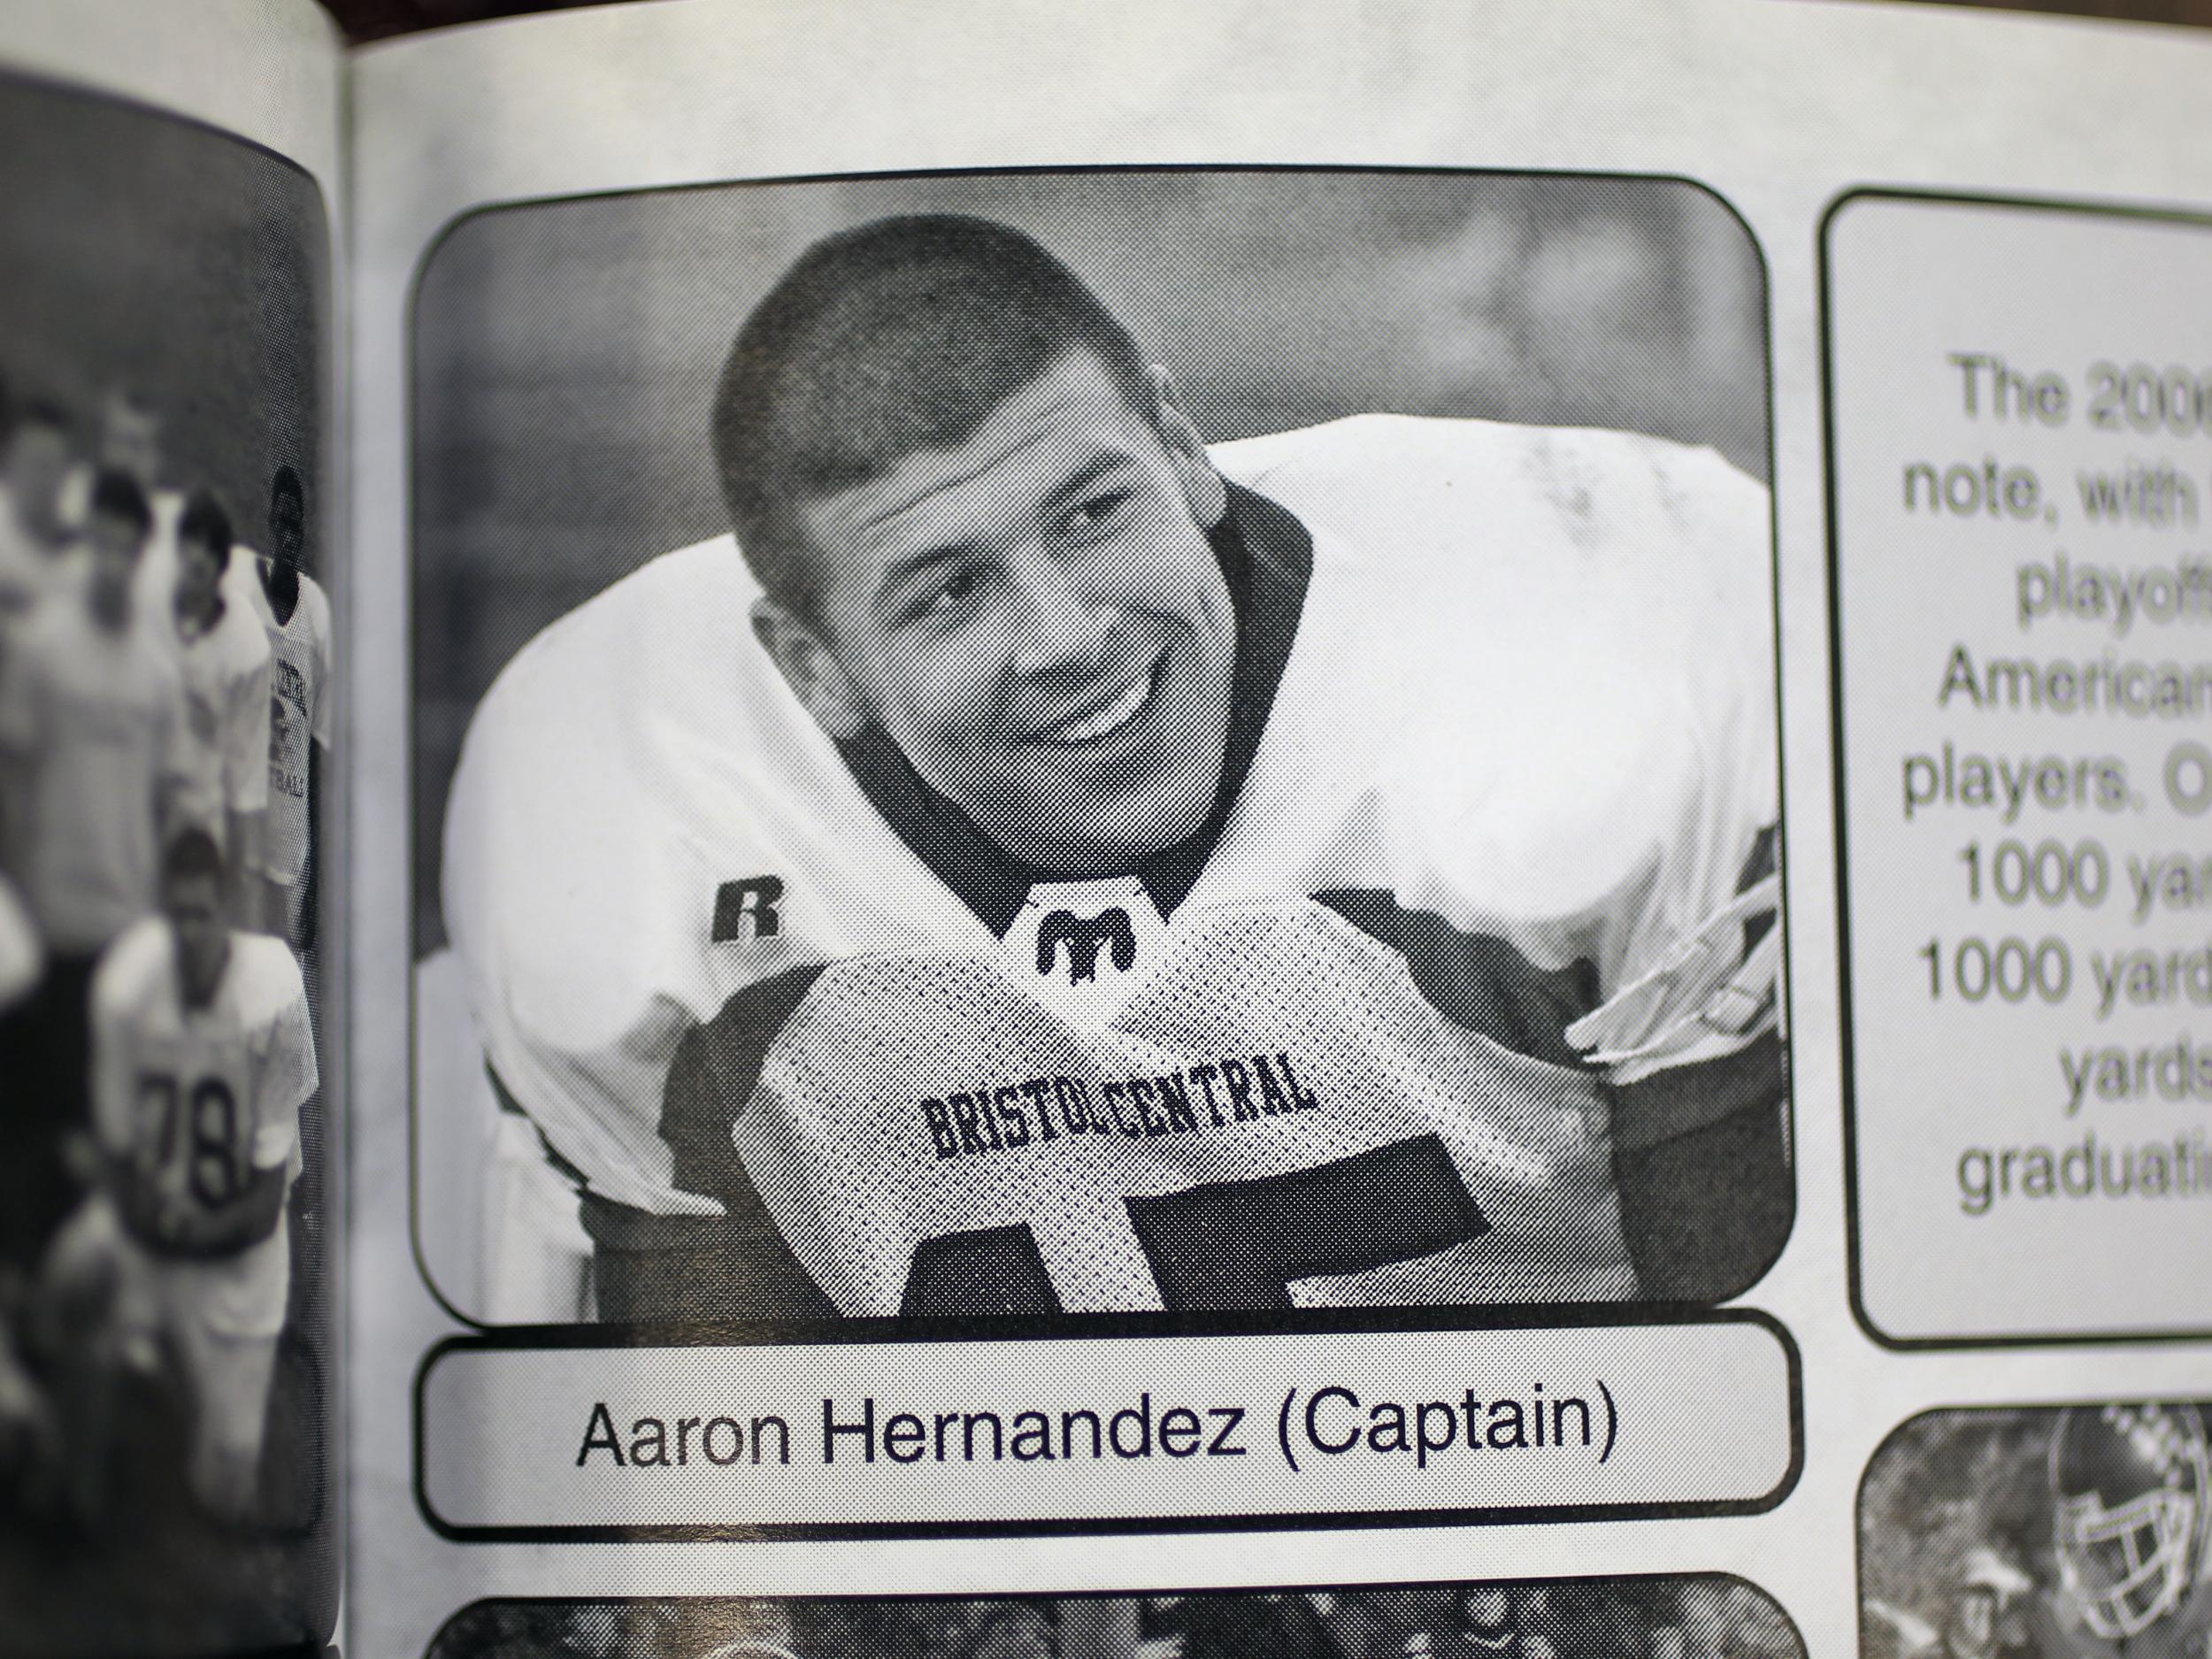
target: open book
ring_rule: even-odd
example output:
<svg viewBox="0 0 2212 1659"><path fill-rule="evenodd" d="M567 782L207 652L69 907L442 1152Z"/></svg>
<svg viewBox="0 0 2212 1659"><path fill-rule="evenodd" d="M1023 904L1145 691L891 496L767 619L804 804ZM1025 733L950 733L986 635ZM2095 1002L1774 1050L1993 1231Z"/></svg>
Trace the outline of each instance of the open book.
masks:
<svg viewBox="0 0 2212 1659"><path fill-rule="evenodd" d="M2148 28L1843 4L837 7L694 1L565 12L348 52L307 0L85 1L0 13L0 1654L1068 1659L2202 1655L2212 1641L2212 41Z"/></svg>

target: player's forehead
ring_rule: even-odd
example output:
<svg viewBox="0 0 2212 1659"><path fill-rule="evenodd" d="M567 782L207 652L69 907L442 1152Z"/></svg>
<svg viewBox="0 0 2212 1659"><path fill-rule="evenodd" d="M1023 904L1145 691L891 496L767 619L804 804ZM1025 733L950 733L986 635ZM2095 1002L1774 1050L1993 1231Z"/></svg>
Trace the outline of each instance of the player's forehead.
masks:
<svg viewBox="0 0 2212 1659"><path fill-rule="evenodd" d="M959 541L990 533L1001 518L1102 465L1143 461L1160 447L1156 427L1134 410L1102 360L1094 352L1078 347L1056 358L1035 377L1008 393L964 439L952 445L913 450L859 483L810 500L803 504L811 547L834 562L829 576L870 575L923 541Z"/></svg>

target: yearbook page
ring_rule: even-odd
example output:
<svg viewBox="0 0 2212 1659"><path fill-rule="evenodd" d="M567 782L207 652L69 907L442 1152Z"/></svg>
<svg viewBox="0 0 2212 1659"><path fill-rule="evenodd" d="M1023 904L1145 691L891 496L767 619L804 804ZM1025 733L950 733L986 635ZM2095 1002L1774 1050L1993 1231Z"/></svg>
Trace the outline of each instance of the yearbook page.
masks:
<svg viewBox="0 0 2212 1659"><path fill-rule="evenodd" d="M345 1443L341 1403L343 1034L342 855L333 751L344 607L340 477L343 60L334 30L313 6L266 0L94 1L0 9L0 1652L16 1655L321 1652L340 1619Z"/></svg>
<svg viewBox="0 0 2212 1659"><path fill-rule="evenodd" d="M2204 511L2212 480L2212 149L2199 115L2212 42L2174 32L1916 9L1704 1L1310 9L694 4L565 12L360 50L351 62L354 610L348 633L354 1126L351 1644L372 1655L1171 1656L2185 1655L2212 1637L2212 1168L2204 816L2212 801Z"/></svg>

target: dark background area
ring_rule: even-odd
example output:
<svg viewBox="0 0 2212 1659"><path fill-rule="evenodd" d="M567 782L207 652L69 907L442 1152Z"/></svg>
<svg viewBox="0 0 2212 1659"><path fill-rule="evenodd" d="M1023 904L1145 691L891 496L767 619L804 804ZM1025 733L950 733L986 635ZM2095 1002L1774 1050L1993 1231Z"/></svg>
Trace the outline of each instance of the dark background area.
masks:
<svg viewBox="0 0 2212 1659"><path fill-rule="evenodd" d="M240 540L261 544L270 480L278 465L294 465L317 506L326 429L317 354L328 287L326 209L312 180L286 163L206 127L150 115L136 105L7 76L0 100L0 375L18 395L40 394L65 403L88 446L104 396L127 386L160 414L168 484L211 487L229 510Z"/></svg>
<svg viewBox="0 0 2212 1659"><path fill-rule="evenodd" d="M424 29L535 12L570 9L588 0L322 0L325 5L356 40L376 39ZM1978 6L1983 9L2008 10L2212 27L2212 0L1924 0L1929 3Z"/></svg>

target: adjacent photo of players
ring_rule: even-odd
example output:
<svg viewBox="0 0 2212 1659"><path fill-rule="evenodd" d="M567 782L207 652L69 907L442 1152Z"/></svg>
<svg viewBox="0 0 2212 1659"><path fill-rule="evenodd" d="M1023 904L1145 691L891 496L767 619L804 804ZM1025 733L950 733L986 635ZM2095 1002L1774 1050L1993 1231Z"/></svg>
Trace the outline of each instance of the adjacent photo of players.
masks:
<svg viewBox="0 0 2212 1659"><path fill-rule="evenodd" d="M1728 1300L1773 1263L1792 1216L1763 260L1730 207L1682 180L1407 172L1164 170L907 176L723 186L494 207L452 226L418 273L412 388L417 1228L428 1278L454 1310L483 1323L636 1325Z"/></svg>
<svg viewBox="0 0 2212 1659"><path fill-rule="evenodd" d="M321 194L306 173L236 139L140 105L0 75L0 1647L11 1652L208 1653L321 1642L332 1629L337 1589L334 1315L336 1134L322 1091L331 1014L316 905L319 817L332 735L333 634L324 526L329 239Z"/></svg>
<svg viewBox="0 0 2212 1659"><path fill-rule="evenodd" d="M432 1644L426 1659L1803 1659L1806 1649L1787 1614L1755 1586L1720 1574L1135 1595L480 1602L454 1616Z"/></svg>
<svg viewBox="0 0 2212 1659"><path fill-rule="evenodd" d="M1931 1412L1911 1419L1887 1440L1870 1463L1859 1498L1862 1652L1873 1659L2195 1659L2212 1647L2212 1448L2204 1402L2131 1402Z"/></svg>

